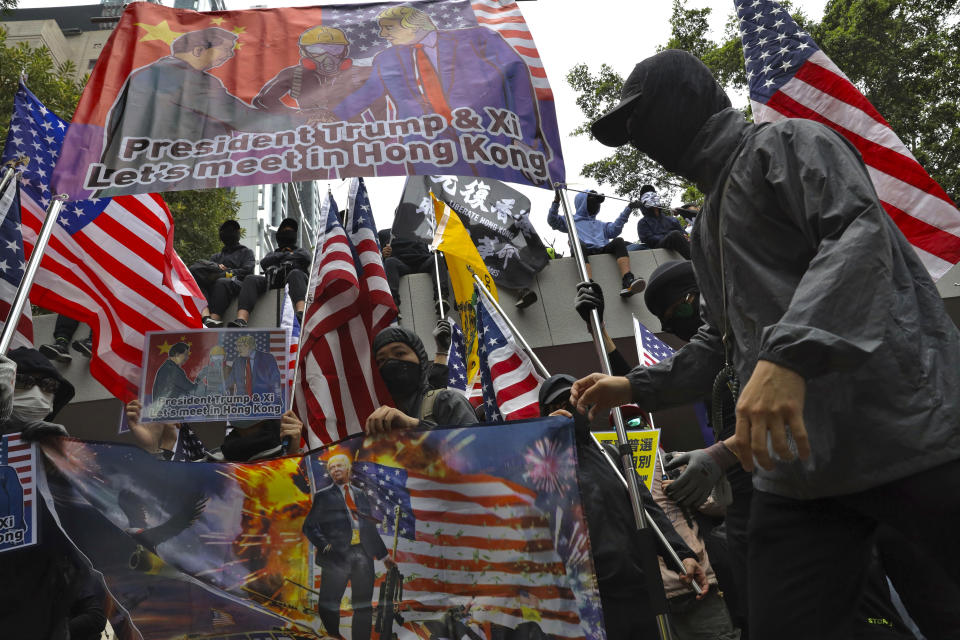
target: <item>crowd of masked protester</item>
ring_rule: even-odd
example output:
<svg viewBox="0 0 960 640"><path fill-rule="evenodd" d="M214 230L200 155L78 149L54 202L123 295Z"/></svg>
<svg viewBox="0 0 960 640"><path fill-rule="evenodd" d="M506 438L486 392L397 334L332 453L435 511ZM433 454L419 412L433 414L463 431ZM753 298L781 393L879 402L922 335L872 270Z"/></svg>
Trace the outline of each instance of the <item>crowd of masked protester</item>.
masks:
<svg viewBox="0 0 960 640"><path fill-rule="evenodd" d="M545 380L539 391L540 414L573 419L580 486L608 639L657 638L656 613L666 609L674 639L730 640L749 637L747 594L748 521L753 490L751 479L729 447L735 425L734 400L721 394L706 399L715 442L696 451L664 453L656 457L652 491L639 481L643 509L663 536L651 544L637 529L617 450L600 445L590 430L609 429L605 419L591 421L570 396L575 377L561 372ZM614 221L598 220L604 197L594 191L575 194L573 219L586 256L612 255L621 275L620 297L642 293L647 308L660 321L660 330L688 342L700 328L700 294L690 261L690 233L699 209L693 204L670 210L651 186L645 186L636 202L627 203ZM483 421L482 407L474 407L463 392L446 388L452 331L446 316L451 307L446 273L426 244L392 237L388 230L379 234L387 282L399 308L401 277L416 273L430 273L437 323L433 336L437 349L432 359L418 334L397 324L381 331L372 342L376 364L394 402L370 414L365 426L367 434L447 424L470 425ZM260 260L258 275L253 252L240 243L240 225L231 219L219 227L222 250L190 268L207 301L202 323L208 328L248 326L251 311L266 292L286 287L297 319L302 321L311 260L310 251L298 245L297 221L286 218L276 230L276 248ZM98 638L106 620L102 607L102 586L61 535L52 535L31 550L5 557L0 576L19 575L18 581L1 579L0 608L21 612L47 628L43 638ZM890 527L880 529L871 550L870 574L856 606L856 638L914 638L908 625L919 624L927 638L949 637L940 631L960 627L953 619L960 597L948 589L935 594L915 580L917 567L937 576L938 566ZM52 362L69 363L71 348L89 357L92 350L90 337L74 341L77 323L63 316L57 318L53 343L13 350L0 366L3 433L20 432L29 440L68 434L55 418L73 395L73 388ZM285 441L300 442L303 425L292 410L277 419L228 422L221 442L210 448L188 424L142 422L140 401L133 400L124 409L135 443L162 460L253 462L283 455ZM616 314L597 282L570 283L570 302L589 327L590 313ZM662 264L646 280L633 274L629 252L653 248L670 249L680 258ZM630 366L605 331L603 336L614 375L629 375ZM621 409L630 429L648 428L645 412L628 406ZM548 225L562 233L568 230L556 199L548 213ZM637 243L627 243L622 236L624 225L638 210ZM41 505L41 526L48 531L58 531L48 510ZM518 297L518 309L536 303L536 295L525 289ZM237 315L228 321L225 314L236 299ZM905 605L913 621L901 617Z"/></svg>

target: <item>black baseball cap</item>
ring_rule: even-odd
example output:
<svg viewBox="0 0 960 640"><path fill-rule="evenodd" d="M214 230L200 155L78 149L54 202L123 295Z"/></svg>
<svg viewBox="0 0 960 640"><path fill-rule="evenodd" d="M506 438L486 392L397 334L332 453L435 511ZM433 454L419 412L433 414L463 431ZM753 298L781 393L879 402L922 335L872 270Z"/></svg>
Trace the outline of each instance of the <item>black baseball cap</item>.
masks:
<svg viewBox="0 0 960 640"><path fill-rule="evenodd" d="M569 390L576 381L576 378L567 374L555 374L543 382L538 393L538 398L541 411L542 413L546 407L562 397L564 398L569 396Z"/></svg>
<svg viewBox="0 0 960 640"><path fill-rule="evenodd" d="M598 141L607 146L618 147L628 143L630 138L627 129L627 120L636 107L639 100L642 96L642 85L646 75L646 65L642 62L637 64L622 86L620 103L591 124L591 132Z"/></svg>

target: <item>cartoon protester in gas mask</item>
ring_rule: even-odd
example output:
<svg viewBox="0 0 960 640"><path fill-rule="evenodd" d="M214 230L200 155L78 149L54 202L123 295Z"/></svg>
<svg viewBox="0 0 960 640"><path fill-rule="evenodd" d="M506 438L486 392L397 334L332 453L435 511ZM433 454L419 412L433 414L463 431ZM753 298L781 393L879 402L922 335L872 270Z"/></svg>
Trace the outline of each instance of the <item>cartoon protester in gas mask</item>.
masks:
<svg viewBox="0 0 960 640"><path fill-rule="evenodd" d="M345 97L363 85L370 73L371 67L354 66L348 56L350 44L341 30L330 26L314 26L301 34L299 40L300 60L298 64L281 70L277 75L265 84L253 101L255 108L273 112L296 111L308 120L319 119L329 120L329 110ZM380 105L384 112L377 115L378 107L374 104L373 109L378 118L385 115L385 105Z"/></svg>

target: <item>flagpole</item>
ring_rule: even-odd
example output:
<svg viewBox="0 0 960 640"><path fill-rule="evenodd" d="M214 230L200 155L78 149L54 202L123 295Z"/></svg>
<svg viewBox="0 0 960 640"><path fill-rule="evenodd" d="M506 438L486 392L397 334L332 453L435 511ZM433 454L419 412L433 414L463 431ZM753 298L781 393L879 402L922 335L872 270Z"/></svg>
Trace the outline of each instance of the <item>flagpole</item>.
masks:
<svg viewBox="0 0 960 640"><path fill-rule="evenodd" d="M523 336L507 315L477 274L468 266L479 291L497 312L507 325L521 347L528 356L539 374L544 378L550 378L550 373ZM687 571L682 561L667 540L664 534L650 517L648 512L643 508L644 514L651 528L666 549L678 572L685 576ZM628 483L621 470L594 434L591 433L591 438L618 477L629 491ZM692 587L698 595L702 593L701 587L695 582L691 582Z"/></svg>
<svg viewBox="0 0 960 640"><path fill-rule="evenodd" d="M0 354L5 355L13 338L17 322L28 299L29 293L44 252L58 219L60 210L68 196L64 193L51 198L49 205L34 248L26 265L24 275L13 301L7 320L0 335Z"/></svg>
<svg viewBox="0 0 960 640"><path fill-rule="evenodd" d="M438 301L438 311L440 319L444 319L446 317L446 313L444 299L442 294L440 270L439 265L439 250L434 249L433 254L434 260L437 297Z"/></svg>
<svg viewBox="0 0 960 640"><path fill-rule="evenodd" d="M15 167L11 164L5 172L3 176L0 180L0 194L2 194L15 173Z"/></svg>
<svg viewBox="0 0 960 640"><path fill-rule="evenodd" d="M634 471L635 466L624 421L619 407L613 407L612 412L622 470L630 498L637 530L642 531L648 528L640 497L639 485ZM573 216L563 189L555 184L555 192L562 206L566 223L569 245L576 263L581 282L590 280L587 271L585 257L579 239ZM589 323L602 372L607 375L612 375L612 371L602 336L602 328L598 310L594 308L590 310ZM672 633L665 613L659 613L656 617L660 639L671 640Z"/></svg>

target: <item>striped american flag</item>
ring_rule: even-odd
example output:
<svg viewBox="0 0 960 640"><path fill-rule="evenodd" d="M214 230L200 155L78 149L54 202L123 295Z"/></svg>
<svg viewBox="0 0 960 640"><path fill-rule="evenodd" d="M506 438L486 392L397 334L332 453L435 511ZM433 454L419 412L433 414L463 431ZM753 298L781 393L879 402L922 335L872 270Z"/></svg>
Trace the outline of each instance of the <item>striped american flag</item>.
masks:
<svg viewBox="0 0 960 640"><path fill-rule="evenodd" d="M650 366L672 356L675 351L663 342L652 332L648 329L634 317L636 338L641 362L645 366Z"/></svg>
<svg viewBox="0 0 960 640"><path fill-rule="evenodd" d="M549 520L536 505L536 492L494 475L461 474L449 469L439 478L368 462L358 462L354 467L355 476L370 497L374 517L387 524L380 529L384 537L393 535L393 505L401 505L400 538L396 560L404 579L402 610L406 622L433 619L456 604L470 604L470 616L476 624L492 623L513 629L525 620L517 600L521 591L538 599L539 625L545 633L561 638L583 638L575 595L566 585L566 569L557 550Z"/></svg>
<svg viewBox="0 0 960 640"><path fill-rule="evenodd" d="M0 539L0 551L14 547L18 548L35 543L37 519L36 506L36 487L35 478L37 465L36 450L31 444L22 439L19 433L0 435L0 467L7 467L13 470L19 483L19 493L12 484L12 477L5 470L1 475L3 484L4 498L9 501L10 513L0 513L0 515L13 515L15 529L26 528L26 533L22 544L5 543ZM22 515L17 504L22 495Z"/></svg>
<svg viewBox="0 0 960 640"><path fill-rule="evenodd" d="M553 94L548 81L546 72L530 31L517 4L512 0L473 0L471 4L479 24L487 27L499 33L521 57L528 66L535 91L538 100L553 100Z"/></svg>
<svg viewBox="0 0 960 640"><path fill-rule="evenodd" d="M311 449L361 431L367 417L375 409L390 402L390 396L376 371L371 345L373 337L396 318L396 307L388 288L363 184L359 182L350 187L353 216L349 238L339 222L337 205L329 193L321 208L320 222L307 297L296 378L294 384L294 409L306 427L307 445Z"/></svg>
<svg viewBox="0 0 960 640"><path fill-rule="evenodd" d="M284 373L287 384L288 398L293 397L292 391L301 331L300 323L296 318L294 306L289 295L289 286L286 284L281 313L281 327L287 331L288 339L287 364Z"/></svg>
<svg viewBox="0 0 960 640"><path fill-rule="evenodd" d="M136 397L141 375L145 334L149 331L201 328L200 310L206 304L203 295L173 247L173 219L162 198L155 194L65 202L31 289L31 302L88 324L92 328L95 348L89 371L110 393L125 402ZM69 125L44 106L21 82L14 101L14 111L1 163L26 157L29 162L20 177L21 209L23 238L28 254L35 244L50 198L49 179Z"/></svg>
<svg viewBox="0 0 960 640"><path fill-rule="evenodd" d="M480 371L488 421L530 418L539 416L538 391L543 379L536 371L528 356L517 343L511 331L495 309L488 308L483 296L478 295L477 308L477 323L480 343L479 347Z"/></svg>
<svg viewBox="0 0 960 640"><path fill-rule="evenodd" d="M25 262L20 217L20 201L17 180L12 180L0 196L0 328L9 317L12 305L24 273ZM33 331L31 307L27 300L22 311L10 344L11 348L33 346Z"/></svg>
<svg viewBox="0 0 960 640"><path fill-rule="evenodd" d="M945 191L929 176L884 119L843 73L777 3L770 0L741 0L736 6L755 122L770 122L790 117L815 120L837 131L851 142L861 153L882 204L912 245L935 280L960 261L960 214Z"/></svg>

